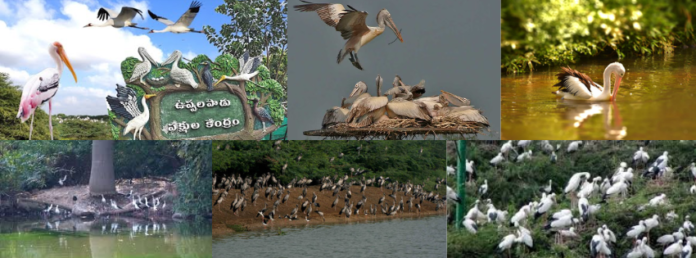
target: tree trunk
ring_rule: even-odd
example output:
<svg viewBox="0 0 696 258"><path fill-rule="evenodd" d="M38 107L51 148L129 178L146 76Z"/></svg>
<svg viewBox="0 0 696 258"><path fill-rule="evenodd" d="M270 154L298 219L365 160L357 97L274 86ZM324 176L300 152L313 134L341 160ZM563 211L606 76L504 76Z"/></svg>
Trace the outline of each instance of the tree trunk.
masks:
<svg viewBox="0 0 696 258"><path fill-rule="evenodd" d="M112 194L116 194L113 163L114 141L110 140L94 140L92 143L92 160L89 184L90 193L91 195Z"/></svg>

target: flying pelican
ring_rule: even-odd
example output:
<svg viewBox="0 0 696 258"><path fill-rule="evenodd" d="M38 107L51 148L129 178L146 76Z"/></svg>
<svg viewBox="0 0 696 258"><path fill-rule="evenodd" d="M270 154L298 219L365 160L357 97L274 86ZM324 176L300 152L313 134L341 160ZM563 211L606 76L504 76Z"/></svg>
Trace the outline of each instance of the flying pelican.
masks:
<svg viewBox="0 0 696 258"><path fill-rule="evenodd" d="M133 129L133 141L137 136L140 140L141 138L142 131L149 120L150 114L146 100L157 95L154 94L147 94L142 97L141 102L143 109L142 113L139 109L137 102L137 95L134 89L115 84L117 85L117 97L107 96L106 100L108 109L121 116L129 120L123 132L124 137Z"/></svg>
<svg viewBox="0 0 696 258"><path fill-rule="evenodd" d="M385 26L390 28L396 35L401 42L403 42L400 32L393 21L389 12L385 8L379 11L376 19L379 27L367 27L366 22L367 12L363 11L359 11L349 5L347 10L342 4L320 3L313 3L302 0L306 4L293 6L298 11L303 12L316 11L321 19L328 25L334 28L341 33L342 37L347 41L343 49L340 50L337 59L337 63L340 63L347 55L351 55L349 59L354 66L361 70L363 69L359 62L357 54L360 48L384 32Z"/></svg>
<svg viewBox="0 0 696 258"><path fill-rule="evenodd" d="M96 24L90 23L83 27L108 27L110 26L116 28L129 27L146 30L149 28L137 27L137 23L132 23L132 19L139 14L144 21L144 18L141 10L132 7L128 7L124 6L119 13L107 8L99 8L97 18L101 21L107 21L102 24Z"/></svg>
<svg viewBox="0 0 696 258"><path fill-rule="evenodd" d="M31 115L32 120L30 126L29 140L31 140L33 129L34 113L36 108L47 102L49 103L49 127L52 141L53 139L53 131L51 113L52 99L58 91L60 78L63 70L63 62L71 72L77 83L77 78L73 69L66 55L62 43L55 42L49 46L49 53L55 62L57 67L55 68L48 68L33 76L25 83L20 102L17 118L20 118L23 124Z"/></svg>
<svg viewBox="0 0 696 258"><path fill-rule="evenodd" d="M198 33L202 33L202 31L197 31L194 29L189 27L199 11L202 4L197 1L193 1L190 6L188 10L176 21L178 22L174 22L164 17L158 16L149 10L148 11L151 18L160 22L168 26L165 29L157 31L155 30L150 30L149 33L161 33L165 32L180 33L194 32Z"/></svg>
<svg viewBox="0 0 696 258"><path fill-rule="evenodd" d="M624 67L621 63L616 62L608 65L604 72L604 87L592 81L590 77L584 74L570 68L562 68L562 72L557 75L559 82L553 86L559 87L558 91L552 92L556 95L562 97L562 99L575 100L600 101L615 101L617 93L619 89L621 81L626 71ZM616 76L613 93L611 93L611 87L610 82L612 73Z"/></svg>
<svg viewBox="0 0 696 258"><path fill-rule="evenodd" d="M252 98L253 105L253 109L252 109L254 116L262 122L263 129L263 133L266 133L266 129L265 124L267 122L274 124L274 122L269 112L263 107L259 107L258 103L259 99L255 98L253 100Z"/></svg>
<svg viewBox="0 0 696 258"><path fill-rule="evenodd" d="M239 73L235 76L227 77L229 76L224 75L214 84L216 85L225 80L242 81L249 81L258 74L257 70L261 63L262 58L259 56L254 57L250 57L250 53L246 52L238 59L239 63Z"/></svg>

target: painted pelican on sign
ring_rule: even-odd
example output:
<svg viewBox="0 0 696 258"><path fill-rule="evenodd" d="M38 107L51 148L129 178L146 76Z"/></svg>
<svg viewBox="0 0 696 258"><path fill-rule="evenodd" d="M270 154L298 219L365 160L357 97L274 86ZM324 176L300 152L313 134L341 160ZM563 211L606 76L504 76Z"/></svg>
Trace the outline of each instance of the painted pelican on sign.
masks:
<svg viewBox="0 0 696 258"><path fill-rule="evenodd" d="M51 115L51 100L58 91L60 78L63 70L63 62L71 72L77 83L77 78L73 69L66 55L62 43L55 42L49 46L49 53L55 62L57 67L55 68L48 68L30 78L24 85L17 117L20 118L22 123L26 121L31 116L32 120L30 126L29 141L31 137L33 130L34 112L38 107L47 102L49 103L49 127L52 141L53 135Z"/></svg>
<svg viewBox="0 0 696 258"><path fill-rule="evenodd" d="M560 88L558 90L552 93L565 99L572 100L603 101L615 101L621 81L626 71L624 67L621 63L615 62L607 66L603 75L604 82L603 80L604 87L592 81L590 77L582 73L570 68L562 68L563 71L557 75L559 82L553 86ZM615 81L613 93L611 91L611 87L610 82L612 73L615 77Z"/></svg>
<svg viewBox="0 0 696 258"><path fill-rule="evenodd" d="M298 11L303 12L316 11L321 19L328 25L335 28L337 31L341 32L341 36L347 41L343 49L340 50L337 59L338 64L349 54L351 63L356 67L361 70L363 69L359 62L357 54L360 48L365 45L384 32L385 26L390 28L396 35L401 42L403 42L400 32L393 21L389 12L385 9L380 10L376 17L378 27L367 27L366 22L367 12L358 10L349 5L347 10L342 4L322 3L313 3L302 0L305 4L293 6Z"/></svg>

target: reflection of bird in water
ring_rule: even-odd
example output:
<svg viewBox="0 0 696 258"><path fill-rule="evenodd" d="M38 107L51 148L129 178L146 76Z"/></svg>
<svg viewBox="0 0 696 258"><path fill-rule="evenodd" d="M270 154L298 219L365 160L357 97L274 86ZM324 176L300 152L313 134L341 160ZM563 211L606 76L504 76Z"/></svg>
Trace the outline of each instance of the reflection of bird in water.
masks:
<svg viewBox="0 0 696 258"><path fill-rule="evenodd" d="M206 85L207 87L207 91L211 91L213 90L213 86L214 80L211 70L210 63L206 62L202 62L203 68L201 72L201 76L203 81Z"/></svg>
<svg viewBox="0 0 696 258"><path fill-rule="evenodd" d="M255 97L252 101L254 105L252 111L252 112L256 118L260 120L262 123L263 129L263 133L266 133L266 128L265 123L268 122L271 124L274 124L273 120L269 112L263 107L259 107L258 102L260 101L256 98Z"/></svg>
<svg viewBox="0 0 696 258"><path fill-rule="evenodd" d="M579 129L592 117L598 115L603 115L604 135L605 139L612 139L619 140L624 138L627 134L627 128L622 125L622 121L619 110L614 102L589 103L573 101L563 101L559 100L558 108L565 108L564 117L563 119L567 121L573 121L573 127ZM590 130L577 131L583 133L588 133ZM613 124L614 116L616 119L616 125Z"/></svg>

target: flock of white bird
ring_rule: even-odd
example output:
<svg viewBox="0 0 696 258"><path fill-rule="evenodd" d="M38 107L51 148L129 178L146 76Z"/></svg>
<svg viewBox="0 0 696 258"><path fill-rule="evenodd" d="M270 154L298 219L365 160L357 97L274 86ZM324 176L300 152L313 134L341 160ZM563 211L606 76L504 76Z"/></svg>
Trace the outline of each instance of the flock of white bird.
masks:
<svg viewBox="0 0 696 258"><path fill-rule="evenodd" d="M566 238L576 238L582 233L575 231L596 223L589 223L593 215L600 211L601 205L611 198L626 199L634 179L634 167L643 169L642 178L662 180L672 177L674 170L668 166L669 156L667 150L650 164L650 155L641 147L633 154L631 166L622 161L611 177L592 177L589 172L578 172L571 176L562 194L570 196L571 202L570 209L562 209L554 212L554 208L557 204L557 194L552 192L552 180L542 190L541 200L533 200L523 206L508 220L508 211L497 209L489 198L484 201L476 200L472 208L468 210L462 223L468 232L476 235L480 226L486 224L498 225L498 229L506 230L508 224L513 232L505 236L497 247L500 252L508 251L508 256L513 245L518 244L533 248L533 239L527 224L529 217L535 221L542 216L548 220L542 228L555 233L556 244L564 244ZM696 241L694 225L690 220L690 216L686 215L681 227L672 233L657 238L653 243L664 247L663 255L684 258L691 257ZM661 216L656 214L641 221L626 231L625 238L634 243L630 252L621 257L635 258L640 257L655 257L657 252L651 246L650 230L660 226ZM601 225L592 237L589 246L591 257L613 257L617 256L612 250L618 240L615 233L606 225ZM517 153L517 149L522 149L521 153L509 161L523 162L531 159L532 151L528 149L533 141L518 141L515 147L511 140L502 145L499 154L490 160L491 165L497 167L507 161L511 153ZM647 203L637 208L641 211L648 207L668 206L669 201L667 195L663 193L654 197ZM561 151L561 144L553 146L547 141L540 141L540 148L549 155L550 162L555 163L557 158L556 151ZM474 161L466 160L467 182L474 182L477 176ZM461 205L459 194L447 186L447 200ZM566 152L571 153L581 151L582 141L569 142ZM484 180L477 192L480 198L489 194L488 180ZM667 221L676 221L679 215L673 210L663 216ZM687 169L696 183L696 164L692 163ZM599 203L592 204L589 200L594 196L601 197ZM448 175L455 175L455 167L447 167ZM687 191L692 195L696 195L696 184ZM487 209L485 213L478 207L483 203Z"/></svg>

